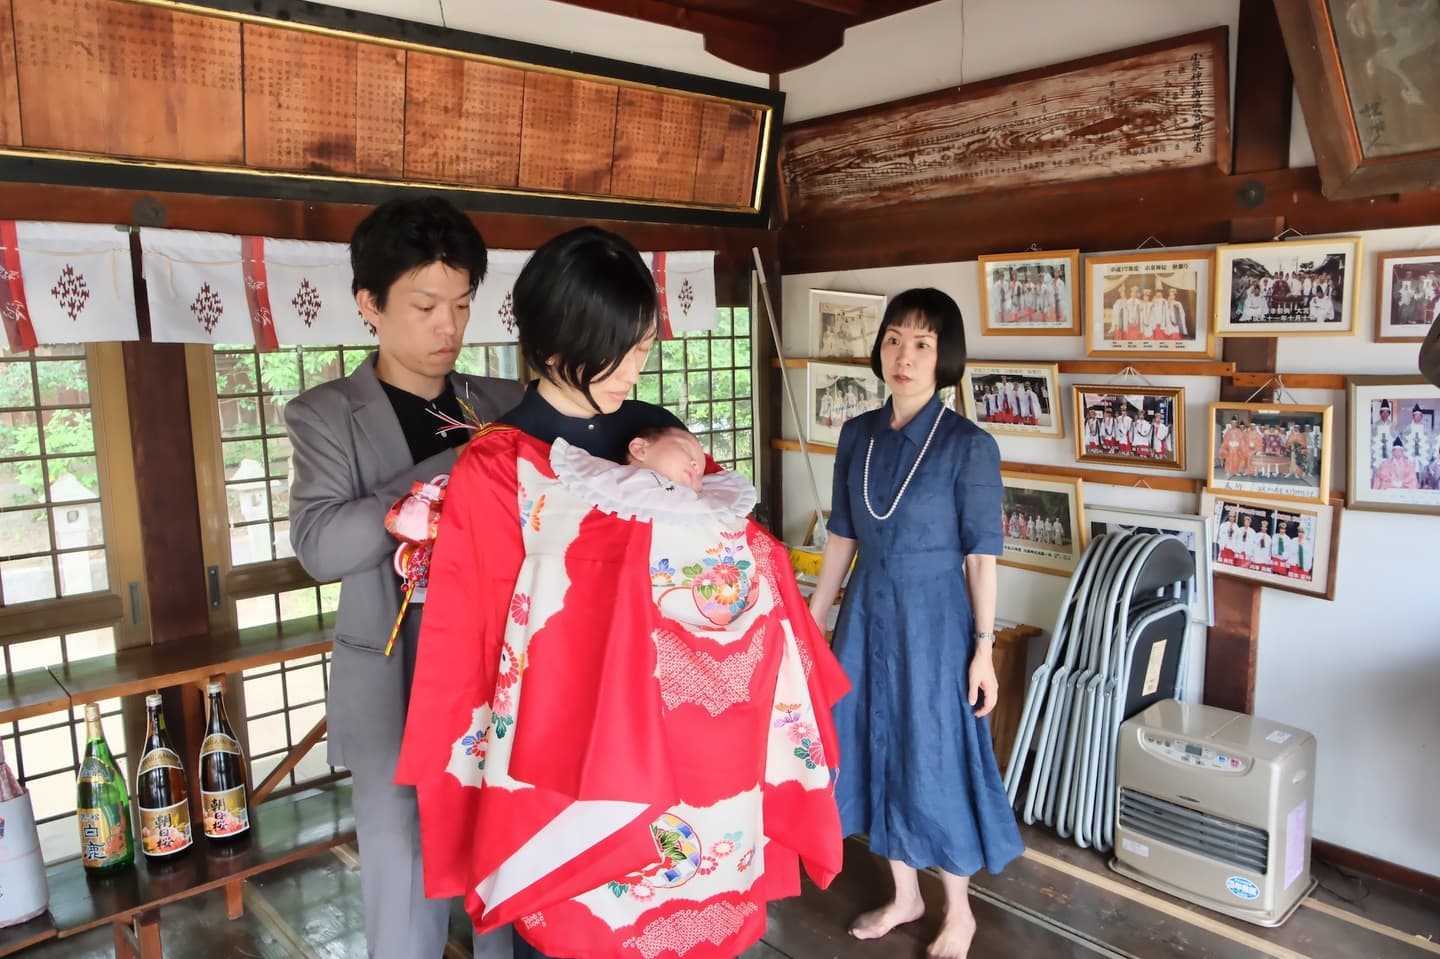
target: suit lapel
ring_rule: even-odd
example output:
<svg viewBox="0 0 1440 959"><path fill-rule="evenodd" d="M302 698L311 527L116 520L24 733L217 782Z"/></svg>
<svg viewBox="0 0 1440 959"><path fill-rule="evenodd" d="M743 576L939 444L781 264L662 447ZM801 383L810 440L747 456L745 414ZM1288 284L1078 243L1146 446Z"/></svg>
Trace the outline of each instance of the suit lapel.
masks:
<svg viewBox="0 0 1440 959"><path fill-rule="evenodd" d="M413 458L396 414L375 372L376 354L371 354L349 377L353 410L352 415L359 432L370 444L373 454L377 477L392 476L413 465Z"/></svg>

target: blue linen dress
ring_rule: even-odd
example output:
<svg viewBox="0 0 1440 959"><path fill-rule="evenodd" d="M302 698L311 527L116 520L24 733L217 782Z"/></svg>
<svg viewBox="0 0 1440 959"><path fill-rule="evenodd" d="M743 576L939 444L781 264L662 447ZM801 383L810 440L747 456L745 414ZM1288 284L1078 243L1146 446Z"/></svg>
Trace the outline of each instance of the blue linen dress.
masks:
<svg viewBox="0 0 1440 959"><path fill-rule="evenodd" d="M969 664L976 644L963 560L967 554L1000 554L1002 491L997 442L972 422L944 407L936 396L900 431L890 428L891 404L858 417L843 426L836 456L829 532L858 540L858 558L840 609L834 649L854 688L833 710L842 760L836 791L844 834L867 833L873 852L918 868L937 866L957 876L971 876L983 866L996 873L1024 850L993 752L988 718L977 719L968 701ZM878 522L866 508L863 491L866 454L871 438L870 505L883 516L915 462L938 415L942 417L928 450L893 515Z"/></svg>

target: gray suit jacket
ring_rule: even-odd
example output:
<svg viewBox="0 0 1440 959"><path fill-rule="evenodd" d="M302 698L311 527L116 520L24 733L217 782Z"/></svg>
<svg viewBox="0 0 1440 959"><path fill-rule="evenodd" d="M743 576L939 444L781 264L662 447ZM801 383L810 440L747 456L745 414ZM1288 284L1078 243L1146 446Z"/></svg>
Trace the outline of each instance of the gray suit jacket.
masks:
<svg viewBox="0 0 1440 959"><path fill-rule="evenodd" d="M285 418L293 448L289 533L296 556L305 569L319 581L341 580L330 688L330 733L332 762L344 762L335 746L357 725L343 721L352 708L371 711L374 718L403 725L406 678L381 678L400 672L401 648L386 662L382 653L399 611L398 581L391 564L397 541L383 528L386 511L417 482L451 470L458 452L452 449L415 464L395 412L375 372L374 353L350 375L310 389L286 405ZM514 381L451 374L456 394L488 423L518 404L524 388Z"/></svg>

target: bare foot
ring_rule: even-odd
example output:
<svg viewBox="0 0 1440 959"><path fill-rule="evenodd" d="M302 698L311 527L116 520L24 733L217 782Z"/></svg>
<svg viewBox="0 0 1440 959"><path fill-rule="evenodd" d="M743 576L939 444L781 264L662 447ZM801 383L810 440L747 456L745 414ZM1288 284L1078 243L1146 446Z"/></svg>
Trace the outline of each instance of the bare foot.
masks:
<svg viewBox="0 0 1440 959"><path fill-rule="evenodd" d="M946 918L938 935L928 948L926 955L932 959L967 959L969 949L977 928L973 913Z"/></svg>
<svg viewBox="0 0 1440 959"><path fill-rule="evenodd" d="M880 908L864 913L853 922L849 930L851 936L860 940L869 940L881 938L900 925L919 920L925 914L923 901L908 903L893 901Z"/></svg>

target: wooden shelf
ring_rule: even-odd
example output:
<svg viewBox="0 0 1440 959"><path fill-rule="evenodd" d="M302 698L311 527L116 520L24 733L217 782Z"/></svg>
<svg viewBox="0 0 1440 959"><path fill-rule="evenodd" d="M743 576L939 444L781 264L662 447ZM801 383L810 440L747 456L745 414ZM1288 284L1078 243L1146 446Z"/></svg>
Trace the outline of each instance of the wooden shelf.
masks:
<svg viewBox="0 0 1440 959"><path fill-rule="evenodd" d="M69 700L60 707L143 693L170 686L204 682L210 676L233 673L326 652L331 648L333 629L306 622L252 628L235 633L205 634L170 643L143 646L52 668L50 672Z"/></svg>
<svg viewBox="0 0 1440 959"><path fill-rule="evenodd" d="M1143 376L1229 376L1235 372L1234 362L1195 360L1138 360L1062 360L1057 363L1060 374L1117 375L1129 368ZM976 359L972 357L969 362L993 362Z"/></svg>
<svg viewBox="0 0 1440 959"><path fill-rule="evenodd" d="M771 440L771 448L777 450L802 451L808 445L809 450L824 455L834 455L838 447L830 445L812 443L804 444L800 441L786 438L780 438Z"/></svg>
<svg viewBox="0 0 1440 959"><path fill-rule="evenodd" d="M787 357L782 365L787 368L805 368L812 362L830 363L862 366L868 368L870 363L869 356L861 358L799 357ZM772 358L771 362L772 368L779 368L782 364L780 358Z"/></svg>
<svg viewBox="0 0 1440 959"><path fill-rule="evenodd" d="M36 668L7 675L0 689L0 722L12 722L16 720L50 713L70 708L69 694L47 669Z"/></svg>
<svg viewBox="0 0 1440 959"><path fill-rule="evenodd" d="M1289 389L1343 390L1347 387L1347 376L1339 374L1306 374L1302 373L1288 374L1261 372L1235 372L1228 377L1236 387L1262 389L1268 387L1282 387Z"/></svg>
<svg viewBox="0 0 1440 959"><path fill-rule="evenodd" d="M1192 494L1199 494L1203 485L1202 480L1181 476L1111 470L1092 469L1075 466L1060 466L1018 463L1002 461L1001 470L1065 477L1078 477L1086 482L1127 487L1138 487Z"/></svg>
<svg viewBox="0 0 1440 959"><path fill-rule="evenodd" d="M135 866L108 877L89 878L78 860L69 859L47 869L50 890L50 916L62 939L237 882L353 840L354 822L349 784L345 784L304 792L251 806L251 834L228 843L212 843L197 833L194 847L170 861L149 861L137 849Z"/></svg>

